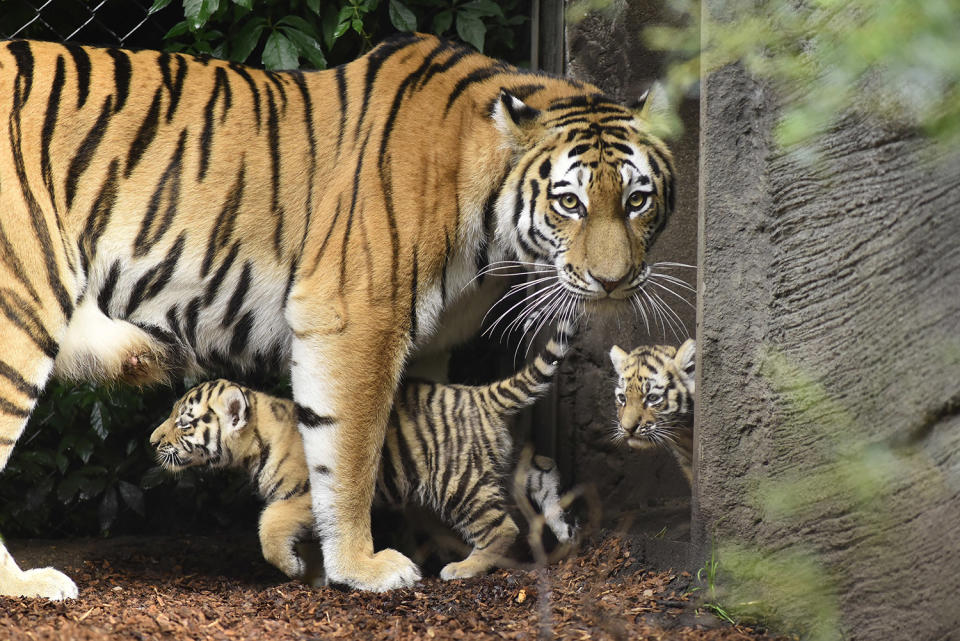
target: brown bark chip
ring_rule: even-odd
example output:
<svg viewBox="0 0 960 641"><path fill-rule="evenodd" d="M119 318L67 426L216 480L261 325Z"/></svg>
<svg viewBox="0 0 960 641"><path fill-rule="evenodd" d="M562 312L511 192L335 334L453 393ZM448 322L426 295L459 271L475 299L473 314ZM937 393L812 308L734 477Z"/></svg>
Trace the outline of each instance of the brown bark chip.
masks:
<svg viewBox="0 0 960 641"><path fill-rule="evenodd" d="M348 592L327 588L314 589L287 580L262 560L256 539L184 538L117 539L59 543L51 559L50 547L35 543L11 546L25 568L49 562L67 570L80 586L79 599L58 603L29 599L0 597L0 639L41 641L122 639L215 641L236 639L274 641L326 639L460 639L725 640L772 639L752 629L720 624L707 615L698 615L685 592L691 577L647 570L636 563L625 541L609 535L588 544L575 556L540 570L501 570L481 578L445 582L431 577L411 588L380 594Z"/></svg>

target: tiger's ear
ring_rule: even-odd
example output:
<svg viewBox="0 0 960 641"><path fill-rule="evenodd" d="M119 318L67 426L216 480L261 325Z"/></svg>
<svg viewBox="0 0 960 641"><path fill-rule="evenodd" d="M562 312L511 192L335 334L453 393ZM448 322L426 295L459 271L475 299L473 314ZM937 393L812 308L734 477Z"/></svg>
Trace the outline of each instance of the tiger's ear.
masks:
<svg viewBox="0 0 960 641"><path fill-rule="evenodd" d="M637 118L648 122L656 118L665 116L669 111L669 104L665 88L658 82L654 82L641 96L628 106Z"/></svg>
<svg viewBox="0 0 960 641"><path fill-rule="evenodd" d="M692 338L685 341L678 349L674 360L677 370L684 379L685 384L692 390L694 389L695 373L695 361L696 351L695 342Z"/></svg>
<svg viewBox="0 0 960 641"><path fill-rule="evenodd" d="M629 354L617 345L613 345L610 350L609 354L612 362L617 373L622 375L625 364Z"/></svg>
<svg viewBox="0 0 960 641"><path fill-rule="evenodd" d="M514 147L525 147L532 142L532 137L538 126L541 114L540 110L531 107L502 87L499 97L494 103L491 114L497 128L510 143Z"/></svg>
<svg viewBox="0 0 960 641"><path fill-rule="evenodd" d="M223 429L229 434L240 430L248 424L249 412L247 399L241 388L231 383L223 391L217 401L218 413L221 417Z"/></svg>

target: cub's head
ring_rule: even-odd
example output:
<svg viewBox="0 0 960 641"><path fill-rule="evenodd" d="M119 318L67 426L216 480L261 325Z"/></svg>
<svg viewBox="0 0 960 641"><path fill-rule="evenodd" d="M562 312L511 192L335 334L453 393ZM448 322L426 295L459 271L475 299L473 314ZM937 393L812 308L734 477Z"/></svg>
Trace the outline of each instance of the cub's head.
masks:
<svg viewBox="0 0 960 641"><path fill-rule="evenodd" d="M689 339L678 348L671 346L641 346L629 353L616 346L611 347L610 356L618 376L616 399L618 422L615 440L624 441L633 448L644 449L657 444L669 447L676 444L681 432L692 430L694 392L695 344L694 339Z"/></svg>
<svg viewBox="0 0 960 641"><path fill-rule="evenodd" d="M233 460L233 446L239 434L250 418L250 407L244 388L228 381L220 379L204 383L191 389L176 402L169 418L152 432L150 443L156 450L158 461L164 469L174 471L193 466L206 465L218 467L229 465Z"/></svg>
<svg viewBox="0 0 960 641"><path fill-rule="evenodd" d="M523 101L504 88L493 105L492 116L498 129L514 153L508 176L497 199L497 234L509 244L519 260L535 264L545 278L550 272L557 276L550 286L569 300L587 302L638 298L650 274L646 256L674 208L674 180L672 158L664 143L649 133L644 107L627 108L596 92L548 99L535 92Z"/></svg>

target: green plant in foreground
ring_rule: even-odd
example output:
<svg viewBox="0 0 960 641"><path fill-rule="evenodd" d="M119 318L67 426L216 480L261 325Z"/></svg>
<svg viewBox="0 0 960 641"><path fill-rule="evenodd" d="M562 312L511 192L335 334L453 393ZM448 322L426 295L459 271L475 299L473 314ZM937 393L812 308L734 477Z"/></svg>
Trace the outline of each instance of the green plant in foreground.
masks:
<svg viewBox="0 0 960 641"><path fill-rule="evenodd" d="M856 113L879 117L900 126L915 127L932 136L954 144L960 137L960 58L955 51L960 33L960 0L811 0L807 2L783 2L779 0L725 0L702 5L701 0L668 0L667 5L675 17L667 24L648 25L641 34L649 47L663 52L669 63L663 80L672 104L678 104L682 97L699 93L700 67L707 75L731 64L739 64L756 77L769 82L780 94L783 106L775 133L780 144L794 145L830 130L845 114ZM568 14L570 20L612 5L612 0L579 0L570 4ZM668 124L678 127L679 119Z"/></svg>

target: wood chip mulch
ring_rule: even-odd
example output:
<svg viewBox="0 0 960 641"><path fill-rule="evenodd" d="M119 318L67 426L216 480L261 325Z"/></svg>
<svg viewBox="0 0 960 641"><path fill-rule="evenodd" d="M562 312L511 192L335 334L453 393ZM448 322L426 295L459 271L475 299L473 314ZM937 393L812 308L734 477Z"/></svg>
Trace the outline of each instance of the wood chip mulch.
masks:
<svg viewBox="0 0 960 641"><path fill-rule="evenodd" d="M0 597L0 639L23 640L164 639L281 641L307 639L443 639L740 640L773 639L753 629L725 624L697 609L687 591L692 580L688 573L648 571L637 562L626 540L607 535L584 546L578 555L540 570L501 570L480 578L448 582L431 577L412 588L381 594L346 592L328 588L315 589L287 581L260 558L256 539L227 540L209 537L135 539L118 542L99 539L71 552L69 544L59 544L51 556L64 555L65 563L32 548L18 554L23 566L34 558L69 572L80 587L79 599L62 602ZM77 557L75 567L70 565L70 553Z"/></svg>

